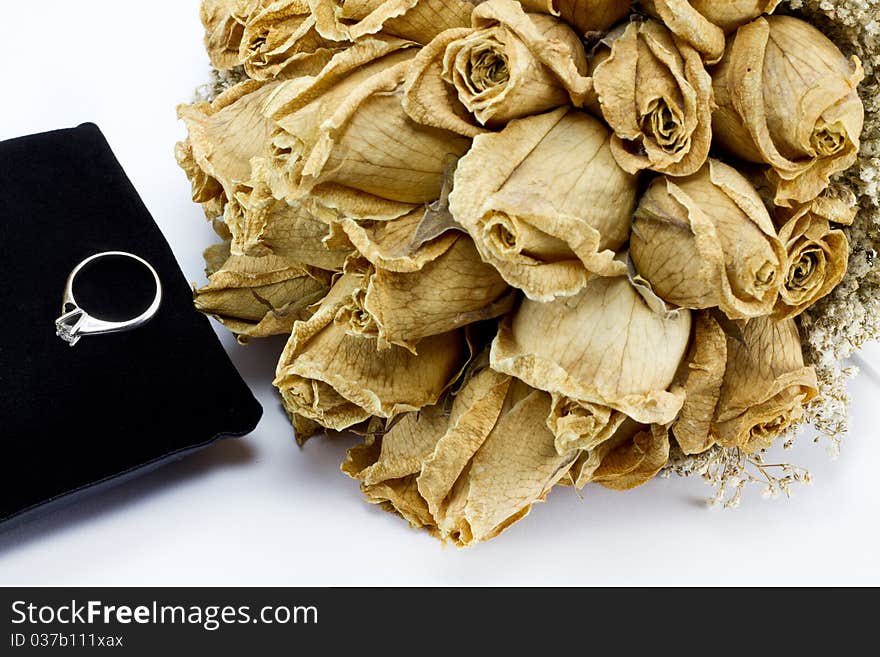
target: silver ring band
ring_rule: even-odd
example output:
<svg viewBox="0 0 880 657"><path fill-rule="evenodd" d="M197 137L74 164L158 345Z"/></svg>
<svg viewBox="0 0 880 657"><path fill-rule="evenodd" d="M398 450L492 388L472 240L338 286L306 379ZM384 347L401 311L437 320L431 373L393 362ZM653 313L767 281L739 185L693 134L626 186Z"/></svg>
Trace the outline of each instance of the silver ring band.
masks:
<svg viewBox="0 0 880 657"><path fill-rule="evenodd" d="M80 262L69 275L65 286L61 316L55 320L56 335L73 347L83 335L102 335L133 330L145 324L156 315L162 301L162 287L158 273L146 260L133 254L120 251L109 251L93 255ZM77 304L73 290L74 279L81 270L94 261L106 257L125 257L135 260L148 269L153 276L156 288L155 296L151 304L143 313L129 320L114 322L94 318Z"/></svg>

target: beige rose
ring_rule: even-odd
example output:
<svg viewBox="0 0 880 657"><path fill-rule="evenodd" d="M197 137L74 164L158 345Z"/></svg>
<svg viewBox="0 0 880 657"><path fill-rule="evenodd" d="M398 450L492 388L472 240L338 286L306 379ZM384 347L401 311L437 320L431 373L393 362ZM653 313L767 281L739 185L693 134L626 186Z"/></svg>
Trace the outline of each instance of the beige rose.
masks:
<svg viewBox="0 0 880 657"><path fill-rule="evenodd" d="M706 161L712 141L712 112L714 103L711 78L704 67L699 54L694 48L673 36L668 29L654 21L629 23L624 30L609 38L611 45L601 47L592 65L593 82L600 112L615 133L612 143L612 151L619 164L630 173L650 169L670 175L683 176L695 173Z"/></svg>
<svg viewBox="0 0 880 657"><path fill-rule="evenodd" d="M362 304L372 321L371 326L381 343L395 344L415 352L423 338L444 333L478 322L501 316L512 309L518 298L492 266L482 261L471 239L466 234L456 233L447 240L439 240L446 248L441 250L429 244L417 250L414 258L419 259L418 251L430 253L434 256L415 271L387 269L376 263L366 271ZM397 220L383 224L394 224Z"/></svg>
<svg viewBox="0 0 880 657"><path fill-rule="evenodd" d="M518 0L524 9L529 12L543 13L555 16L566 22L582 36L607 30L614 24L625 17L629 12L631 4L630 0Z"/></svg>
<svg viewBox="0 0 880 657"><path fill-rule="evenodd" d="M816 376L813 368L804 366L802 349L797 327L793 319L776 322L768 318L759 318L748 321L741 329L742 337L727 336L727 365L718 405L712 425L712 432L717 442L726 447L740 447L749 452L768 448L780 432L803 417L803 405L818 395Z"/></svg>
<svg viewBox="0 0 880 657"><path fill-rule="evenodd" d="M196 290L194 296L195 305L198 310L214 317L244 342L248 339L288 334L296 321L308 318L311 314L310 306L325 296L329 289L331 273L286 260L277 256L253 257L241 255L230 255L226 262L210 275L208 285ZM210 269L214 269L216 252L212 250L205 255Z"/></svg>
<svg viewBox="0 0 880 657"><path fill-rule="evenodd" d="M402 85L409 63L415 52L405 41L366 39L335 55L319 75L281 83L267 102L266 114L274 120L276 129L272 139L267 180L275 197L294 202L308 198L336 211L344 218L391 219L405 215L421 205L440 198L448 168L470 145L470 140L450 132L417 124L401 108Z"/></svg>
<svg viewBox="0 0 880 657"><path fill-rule="evenodd" d="M787 253L787 269L773 317L778 321L795 317L822 298L828 295L843 279L848 269L849 243L843 231L832 228L829 217L846 222L851 222L852 213L842 202L829 199L819 199L789 212L779 212L779 219L787 219L778 232Z"/></svg>
<svg viewBox="0 0 880 657"><path fill-rule="evenodd" d="M193 183L193 200L204 204L207 211L220 213L237 186L251 180L251 158L262 154L268 143L274 126L262 113L263 104L279 84L275 82L263 82L248 80L229 89L210 103L204 102L178 107L178 114L188 129L188 139L177 147L177 160Z"/></svg>
<svg viewBox="0 0 880 657"><path fill-rule="evenodd" d="M315 18L311 13L308 0L258 0L257 4L245 21L240 43L239 57L248 76L254 79L271 79L279 77L292 77L317 74L335 52L348 44L326 39L317 32Z"/></svg>
<svg viewBox="0 0 880 657"><path fill-rule="evenodd" d="M797 326L793 320L776 321L766 317L731 323L725 327L707 313L702 313L697 320L693 347L687 361L686 400L681 414L671 429L683 451L688 454L701 453L716 443L728 448L736 447L751 452L768 448L787 427L800 421L803 416L803 406L818 395L816 375L813 367L805 367Z"/></svg>
<svg viewBox="0 0 880 657"><path fill-rule="evenodd" d="M426 409L424 413L407 415L382 436L368 439L367 445L351 449L342 470L362 482L362 488L368 500L400 514L415 526L428 528L442 540L465 546L491 539L528 514L533 504L544 500L554 485L565 476L577 456L577 451L560 455L554 447L554 437L545 424L551 403L550 396L510 377L485 369L474 375L455 397L450 415L439 409Z"/></svg>
<svg viewBox="0 0 880 657"><path fill-rule="evenodd" d="M371 318L363 307L363 276L357 273L347 273L339 279L310 319L296 323L277 367L275 384L289 413L310 419L329 429L342 430L374 416L386 418L435 404L444 390L455 380L466 359L464 341L459 331L426 338L418 344L418 355L395 345L380 350L375 338L368 337Z"/></svg>
<svg viewBox="0 0 880 657"><path fill-rule="evenodd" d="M424 45L444 30L468 26L473 4L462 0L308 0L315 18L317 31L325 38L340 41L356 41L368 36L382 33L402 38Z"/></svg>
<svg viewBox="0 0 880 657"><path fill-rule="evenodd" d="M258 257L274 255L286 260L329 271L341 271L346 260L354 251L350 244L331 244L332 236L331 227L313 213L310 204L303 202L289 202L274 198L262 178L265 164L258 158L253 161L253 178L250 183L237 186L230 201L226 206L224 220L230 232L232 253Z"/></svg>
<svg viewBox="0 0 880 657"><path fill-rule="evenodd" d="M626 265L615 259L615 253L627 240L636 194L636 178L621 169L611 154L610 133L599 121L582 112L562 108L546 114L513 121L501 133L480 135L457 166L449 207L455 220L467 229L483 259L494 266L509 284L524 291L531 300L547 300L576 293L586 285L592 274L615 275L626 273Z"/></svg>
<svg viewBox="0 0 880 657"><path fill-rule="evenodd" d="M241 64L239 52L244 32L244 25L250 13L257 4L257 0L202 0L200 14L201 21L205 31L205 44L212 66L217 69L224 70L233 68Z"/></svg>
<svg viewBox="0 0 880 657"><path fill-rule="evenodd" d="M684 399L683 391L669 389L688 348L691 330L690 312L684 310L666 315L655 312L626 277L591 279L583 290L575 296L546 303L525 300L517 311L503 322L492 345L490 362L493 369L514 376L535 387L567 400L563 412L574 417L566 426L586 432L574 440L562 433L561 445L588 447L599 437L605 437L608 423L620 424L620 416L607 411L611 408L643 424L667 424L677 416Z"/></svg>
<svg viewBox="0 0 880 657"><path fill-rule="evenodd" d="M442 33L417 55L408 75L403 107L419 123L452 130L471 137L486 131L481 126L500 127L513 119L537 114L567 104L582 105L591 87L587 72L586 54L577 34L563 22L544 14L526 14L518 2L511 0L488 0L473 11L471 29L454 29Z"/></svg>
<svg viewBox="0 0 880 657"><path fill-rule="evenodd" d="M775 204L785 206L806 203L817 197L828 185L831 176L852 166L856 160L864 118L864 108L856 89L865 74L857 57L848 60L828 38L810 24L786 15L758 19L740 28L729 42L724 58L713 73L715 95L720 109L713 115L714 133L720 144L736 156L750 161L769 165L767 176L776 188Z"/></svg>
<svg viewBox="0 0 880 657"><path fill-rule="evenodd" d="M723 55L725 46L725 34L730 32L764 14L772 13L781 0L641 0L640 4L650 14L662 20L669 29L680 39L686 42L701 53L706 62L712 64L717 63Z"/></svg>
<svg viewBox="0 0 880 657"><path fill-rule="evenodd" d="M697 174L683 179L659 178L652 182L636 210L630 247L632 261L638 273L662 299L676 306L695 309L718 307L729 317L736 319L766 315L773 311L784 275L786 256L769 214L752 186L733 168L716 160L710 160Z"/></svg>

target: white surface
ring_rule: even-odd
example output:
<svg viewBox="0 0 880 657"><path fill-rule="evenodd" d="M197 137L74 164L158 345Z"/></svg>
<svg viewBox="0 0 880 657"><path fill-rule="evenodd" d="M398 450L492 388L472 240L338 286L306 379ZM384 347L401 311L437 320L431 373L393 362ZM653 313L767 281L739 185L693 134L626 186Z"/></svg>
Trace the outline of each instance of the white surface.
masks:
<svg viewBox="0 0 880 657"><path fill-rule="evenodd" d="M880 464L878 377L867 372L853 383L853 431L836 463L806 437L785 458L812 469L815 485L797 490L795 499L764 501L753 491L737 511L708 511L702 501L710 490L696 480L659 480L633 492L620 494L588 487L582 500L570 489L560 489L500 539L471 550L444 549L426 534L410 530L405 522L362 502L356 484L337 470L346 445L339 441L313 440L300 451L270 384L280 341L240 348L225 334L222 341L266 409L264 419L250 439L223 442L205 452L59 512L0 535L0 584L124 585L603 584L880 584L880 491L877 474ZM185 134L173 111L208 76L195 0L155 0L151 2L104 0L21 2L3 1L0 28L0 139L93 121L100 126L167 237L189 279L202 281L201 249L214 238L199 209L189 201L189 186L173 158L173 144ZM873 346L863 356L880 371L880 348Z"/></svg>

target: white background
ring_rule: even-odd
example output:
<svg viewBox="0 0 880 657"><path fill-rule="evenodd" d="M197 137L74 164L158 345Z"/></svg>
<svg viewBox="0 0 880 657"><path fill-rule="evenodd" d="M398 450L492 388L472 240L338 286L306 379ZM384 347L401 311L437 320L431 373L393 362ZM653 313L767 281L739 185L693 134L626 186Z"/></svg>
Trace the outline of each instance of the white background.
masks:
<svg viewBox="0 0 880 657"><path fill-rule="evenodd" d="M841 458L833 462L806 435L784 459L809 467L815 479L812 487L797 489L795 499L764 501L755 490L737 511L708 510L703 502L710 490L696 480L658 480L636 491L620 494L589 486L581 499L570 489L558 489L525 520L492 542L466 551L444 548L426 534L409 529L405 522L362 502L356 483L338 471L347 441L315 439L299 450L270 383L281 340L242 348L218 330L234 361L266 408L262 422L250 438L223 442L200 454L0 535L0 584L117 585L179 585L774 584L880 584L880 463L878 375L867 370L851 385L854 418ZM169 240L189 280L203 282L202 248L215 239L200 210L189 201L189 185L173 159L173 145L185 134L175 115L175 104L190 99L194 88L207 80L209 68L202 46L197 0L62 0L34 2L1 1L0 21L0 139L90 122L98 124ZM880 367L880 347L866 349L863 365Z"/></svg>

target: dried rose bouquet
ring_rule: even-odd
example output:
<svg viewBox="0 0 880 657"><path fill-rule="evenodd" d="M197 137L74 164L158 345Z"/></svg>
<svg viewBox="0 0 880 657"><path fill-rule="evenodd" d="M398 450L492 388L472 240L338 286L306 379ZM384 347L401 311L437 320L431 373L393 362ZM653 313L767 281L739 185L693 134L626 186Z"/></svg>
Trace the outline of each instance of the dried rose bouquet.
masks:
<svg viewBox="0 0 880 657"><path fill-rule="evenodd" d="M633 489L662 472L703 475L733 504L756 466L775 491L807 476L787 466L778 478L768 476L760 453L807 421L836 442L845 430L845 368L839 362L879 329L874 245L880 219L880 119L877 96L880 61L880 5L877 1L664 0L203 0L201 16L216 79L203 100L178 109L189 133L176 155L222 242L206 250L208 285L195 291L195 304L245 340L275 335L289 336L274 379L300 441L322 430L354 430L366 437L342 464L370 500L458 546L489 540L523 517L557 485Z"/></svg>

